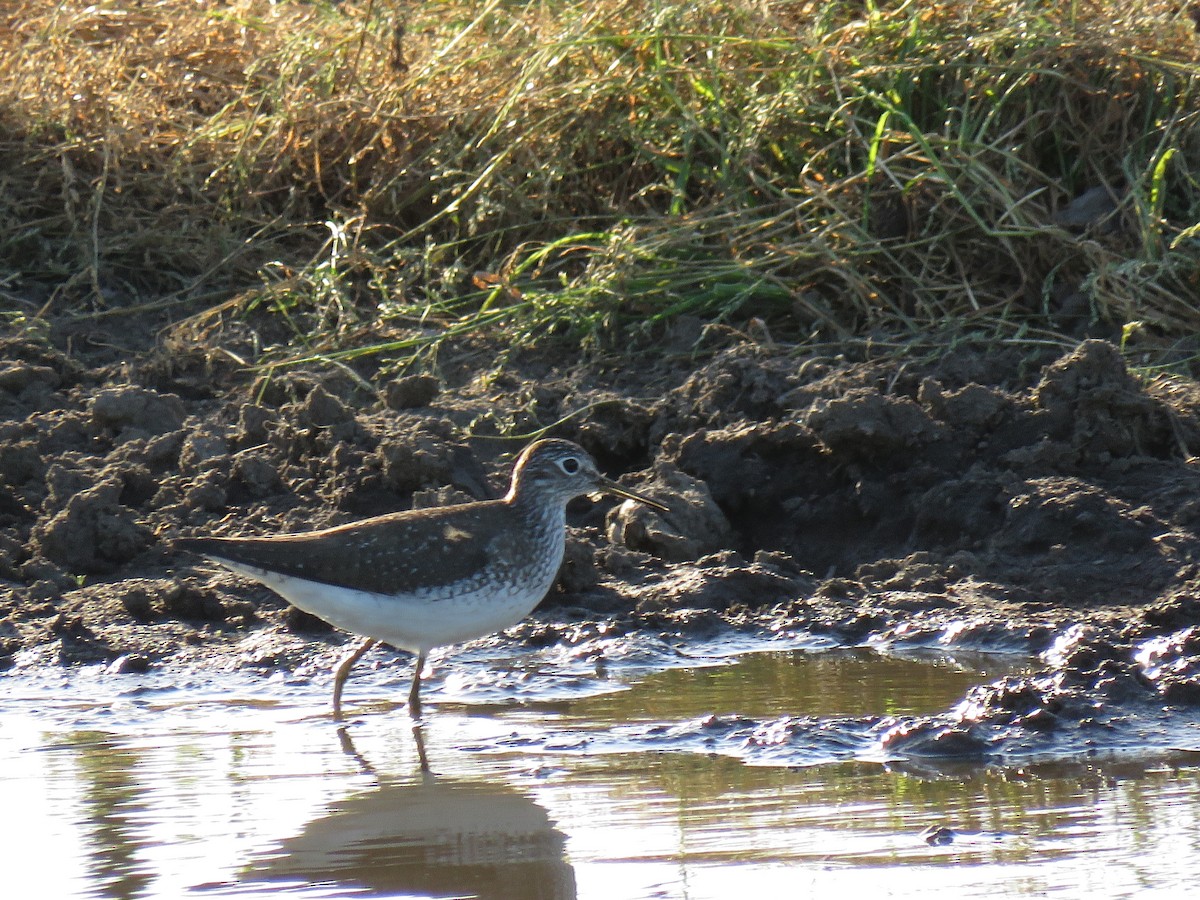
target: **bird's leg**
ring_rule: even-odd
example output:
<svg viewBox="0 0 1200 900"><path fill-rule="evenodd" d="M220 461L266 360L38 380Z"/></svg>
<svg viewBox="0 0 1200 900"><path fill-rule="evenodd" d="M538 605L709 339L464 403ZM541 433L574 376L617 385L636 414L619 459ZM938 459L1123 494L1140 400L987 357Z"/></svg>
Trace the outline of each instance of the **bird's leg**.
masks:
<svg viewBox="0 0 1200 900"><path fill-rule="evenodd" d="M425 651L421 651L418 655L415 666L413 679L408 701L411 715L415 717L419 717L421 713L420 691L421 679L421 674L426 661L426 655Z"/></svg>
<svg viewBox="0 0 1200 900"><path fill-rule="evenodd" d="M335 675L333 698L333 713L335 719L341 719L341 694L346 680L353 665L369 650L378 642L372 638L367 638L341 660L336 670Z"/></svg>

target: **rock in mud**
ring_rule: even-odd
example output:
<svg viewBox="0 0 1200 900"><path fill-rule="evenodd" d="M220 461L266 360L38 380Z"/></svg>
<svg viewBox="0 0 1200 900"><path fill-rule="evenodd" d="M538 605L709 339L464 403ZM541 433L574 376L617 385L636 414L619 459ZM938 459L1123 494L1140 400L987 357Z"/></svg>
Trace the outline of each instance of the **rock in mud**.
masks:
<svg viewBox="0 0 1200 900"><path fill-rule="evenodd" d="M981 759L989 755L989 744L982 738L973 732L969 726L921 720L915 720L895 725L887 730L880 739L881 748L887 756L926 757L949 759Z"/></svg>
<svg viewBox="0 0 1200 900"><path fill-rule="evenodd" d="M941 481L929 488L916 502L912 534L924 546L940 546L949 549L975 550L983 547L987 539L1003 527L1007 510L1006 479L991 468L978 464L959 477Z"/></svg>
<svg viewBox="0 0 1200 900"><path fill-rule="evenodd" d="M141 674L150 670L151 662L147 657L139 653L125 653L113 660L105 669L105 673L110 675L125 674Z"/></svg>
<svg viewBox="0 0 1200 900"><path fill-rule="evenodd" d="M1061 633L1044 655L1049 668L1033 675L1012 675L972 689L956 707L941 715L908 718L887 728L882 735L882 748L890 755L976 758L1025 754L1062 758L1082 751L1101 752L1107 747L1116 752L1127 739L1127 723L1143 716L1152 719L1164 702L1190 702L1192 671L1180 671L1180 679L1173 679L1166 665L1147 674L1134 658L1130 648L1113 643L1102 629L1078 624ZM1156 660L1172 660L1195 654L1164 643ZM1166 699L1171 690L1177 692L1174 699ZM1189 639L1181 635L1180 647Z"/></svg>
<svg viewBox="0 0 1200 900"><path fill-rule="evenodd" d="M1189 626L1200 624L1200 597L1190 591L1185 589L1162 599L1146 608L1141 615L1146 624L1155 628L1173 631Z"/></svg>
<svg viewBox="0 0 1200 900"><path fill-rule="evenodd" d="M18 566L25 561L25 549L23 544L11 533L0 531L0 580L14 580L19 577Z"/></svg>
<svg viewBox="0 0 1200 900"><path fill-rule="evenodd" d="M227 507L228 497L228 476L219 470L210 469L192 480L185 493L184 502L188 509L215 512L223 511Z"/></svg>
<svg viewBox="0 0 1200 900"><path fill-rule="evenodd" d="M144 624L154 621L162 612L161 598L167 595L169 589L164 589L164 582L159 580L131 579L123 585L119 598L120 602L126 613L136 622Z"/></svg>

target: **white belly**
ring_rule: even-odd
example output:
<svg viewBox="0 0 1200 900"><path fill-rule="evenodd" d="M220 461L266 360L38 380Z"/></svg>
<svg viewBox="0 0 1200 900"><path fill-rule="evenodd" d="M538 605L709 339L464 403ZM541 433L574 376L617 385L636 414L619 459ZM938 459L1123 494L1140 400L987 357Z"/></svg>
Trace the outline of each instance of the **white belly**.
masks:
<svg viewBox="0 0 1200 900"><path fill-rule="evenodd" d="M498 591L496 586L466 591L447 597L397 597L311 582L221 560L227 567L270 588L296 607L346 631L383 641L393 646L415 653L427 652L436 647L472 640L512 626L529 614L543 598L551 586L556 570L548 578Z"/></svg>

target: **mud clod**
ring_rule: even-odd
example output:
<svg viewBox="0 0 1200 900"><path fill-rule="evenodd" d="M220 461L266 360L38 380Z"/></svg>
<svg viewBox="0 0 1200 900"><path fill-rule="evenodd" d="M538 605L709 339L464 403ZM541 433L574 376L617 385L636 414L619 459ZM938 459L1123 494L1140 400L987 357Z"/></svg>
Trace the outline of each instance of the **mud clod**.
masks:
<svg viewBox="0 0 1200 900"><path fill-rule="evenodd" d="M0 366L0 390L21 398L29 400L31 388L39 393L56 388L62 383L57 373L50 367L18 362Z"/></svg>
<svg viewBox="0 0 1200 900"><path fill-rule="evenodd" d="M383 392L383 400L387 408L398 411L429 406L442 389L439 380L436 376L425 374L417 374L396 379L387 383Z"/></svg>
<svg viewBox="0 0 1200 900"><path fill-rule="evenodd" d="M655 486L652 497L670 505L671 512L662 513L632 501L620 504L609 512L606 522L607 536L610 541L670 562L692 561L730 546L734 538L731 526L703 482L688 475L669 462L661 461L652 469Z"/></svg>
<svg viewBox="0 0 1200 900"><path fill-rule="evenodd" d="M0 483L15 487L19 487L44 476L45 462L33 440L22 440L10 444L0 459Z"/></svg>
<svg viewBox="0 0 1200 900"><path fill-rule="evenodd" d="M246 403L241 406L238 413L238 425L235 438L237 445L244 448L257 446L267 442L269 438L270 430L277 420L276 415L271 411L255 404Z"/></svg>
<svg viewBox="0 0 1200 900"><path fill-rule="evenodd" d="M44 524L34 530L33 540L35 551L71 572L100 574L115 571L121 564L129 562L148 544L150 537L148 529L139 523L135 512L119 503L124 486L119 479L110 479L80 492L70 499L65 507Z"/></svg>
<svg viewBox="0 0 1200 900"><path fill-rule="evenodd" d="M134 387L103 389L95 395L90 407L92 422L97 429L120 433L119 439L126 439L135 435L158 435L181 428L184 417L184 406L179 397Z"/></svg>
<svg viewBox="0 0 1200 900"><path fill-rule="evenodd" d="M1101 340L1084 341L1073 353L1049 366L1035 392L1036 405L1046 414L1041 418L1051 439L1067 440L1089 462L1106 462L1116 458L1138 455L1158 455L1166 450L1170 433L1167 417L1158 404L1131 376L1116 348Z"/></svg>
<svg viewBox="0 0 1200 900"><path fill-rule="evenodd" d="M268 496L280 490L282 486L281 478L278 469L266 453L251 451L246 451L236 455L233 466L233 477L247 492L251 497L260 498Z"/></svg>
<svg viewBox="0 0 1200 900"><path fill-rule="evenodd" d="M184 439L179 455L179 468L185 472L193 472L225 466L229 452L229 445L222 431L215 427L197 430L191 433Z"/></svg>
<svg viewBox="0 0 1200 900"><path fill-rule="evenodd" d="M694 565L673 567L661 578L646 582L630 591L639 611L646 612L677 608L687 608L722 611L767 608L795 597L808 595L815 586L815 580L803 575L784 572L769 562L747 562L734 553L726 551L699 559Z"/></svg>
<svg viewBox="0 0 1200 900"><path fill-rule="evenodd" d="M888 396L870 389L855 389L840 399L820 400L813 405L806 418L806 423L822 444L832 452L853 461L870 461L893 469L898 462L906 466L909 461L891 459L895 454L937 441L942 437L943 426L931 418L922 407L908 398Z"/></svg>
<svg viewBox="0 0 1200 900"><path fill-rule="evenodd" d="M650 441L649 434L655 420L652 410L645 405L621 398L611 398L603 401L596 401L581 424L576 438L581 445L600 460L614 460L626 463L631 460L644 459L649 449Z"/></svg>
<svg viewBox="0 0 1200 900"><path fill-rule="evenodd" d="M186 585L176 583L164 586L159 598L162 610L165 615L178 619L205 622L224 622L229 614L229 608L225 601L211 592Z"/></svg>
<svg viewBox="0 0 1200 900"><path fill-rule="evenodd" d="M159 599L164 593L161 589L161 582L148 582L144 580L139 579L128 582L120 596L120 601L125 611L137 623L148 623L156 619L163 609Z"/></svg>
<svg viewBox="0 0 1200 900"><path fill-rule="evenodd" d="M381 443L377 451L381 464L383 480L387 488L399 494L410 493L423 488L432 487L450 482L454 468L454 452L452 447L433 435L419 433L411 436L411 440L388 440Z"/></svg>
<svg viewBox="0 0 1200 900"><path fill-rule="evenodd" d="M303 402L299 404L295 414L301 427L321 428L350 425L353 421L353 415L340 400L318 384L310 390Z"/></svg>

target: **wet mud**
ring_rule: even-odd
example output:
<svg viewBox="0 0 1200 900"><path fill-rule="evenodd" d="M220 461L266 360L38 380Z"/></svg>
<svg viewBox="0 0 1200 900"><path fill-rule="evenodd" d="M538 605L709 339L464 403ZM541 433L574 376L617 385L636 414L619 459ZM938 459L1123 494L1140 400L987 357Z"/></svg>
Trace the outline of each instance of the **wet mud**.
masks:
<svg viewBox="0 0 1200 900"><path fill-rule="evenodd" d="M559 582L534 616L504 638L533 647L586 642L599 634L710 638L729 629L814 634L843 645L930 646L1042 654L1044 671L982 685L941 716L829 724L872 734L896 757L984 758L1028 749L1073 752L1138 744L1140 732L1200 711L1200 471L1192 455L1200 443L1197 383L1182 377L1132 372L1113 345L1093 339L1068 350L967 344L924 359L812 354L736 341L693 364L685 353L657 361L509 355L503 368L492 367L498 348L464 347L429 372L385 378L375 371L294 369L267 375L243 370L211 347L186 349L152 340L119 354L103 341L77 341L52 333L0 339L0 665L11 670L102 662L115 674L178 664L285 669L334 652L346 638L270 594L171 546L178 535L295 532L413 506L500 495L514 454L540 430L581 442L607 473L671 506L671 513L606 502L571 505L569 548ZM715 720L697 725L711 744L785 745L802 724Z"/></svg>

